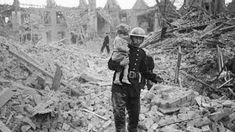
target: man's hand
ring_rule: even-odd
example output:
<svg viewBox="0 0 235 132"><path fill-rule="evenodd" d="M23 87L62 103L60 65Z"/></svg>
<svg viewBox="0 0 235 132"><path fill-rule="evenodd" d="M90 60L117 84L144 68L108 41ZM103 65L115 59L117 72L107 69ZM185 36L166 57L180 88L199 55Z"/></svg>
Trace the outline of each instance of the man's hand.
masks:
<svg viewBox="0 0 235 132"><path fill-rule="evenodd" d="M154 82L157 83L162 83L164 81L160 76L156 75L155 80Z"/></svg>
<svg viewBox="0 0 235 132"><path fill-rule="evenodd" d="M228 74L228 73L224 71L220 74L219 78L225 78Z"/></svg>
<svg viewBox="0 0 235 132"><path fill-rule="evenodd" d="M129 58L127 57L123 59L120 63L121 66L125 66L129 64Z"/></svg>

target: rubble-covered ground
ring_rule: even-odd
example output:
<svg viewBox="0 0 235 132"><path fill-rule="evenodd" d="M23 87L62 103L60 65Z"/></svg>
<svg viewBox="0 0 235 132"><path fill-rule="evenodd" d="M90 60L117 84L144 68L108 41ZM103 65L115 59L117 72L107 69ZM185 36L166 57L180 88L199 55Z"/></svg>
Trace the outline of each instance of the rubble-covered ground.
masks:
<svg viewBox="0 0 235 132"><path fill-rule="evenodd" d="M0 131L5 132L113 132L115 130L110 97L111 97L111 87L113 71L108 70L107 63L110 55L100 54L102 39L96 39L88 41L84 44L80 45L65 44L60 42L48 44L41 43L33 44L28 43L20 44L18 42L6 37L0 37ZM222 87L226 79L218 79L214 81L218 73L218 53L222 53L224 58L224 62L234 54L235 41L234 18L233 19L207 24L206 28L198 30L168 32L162 41L151 44L147 48L155 61L155 67L154 72L164 79L164 83L154 85L151 90L142 89L141 98L141 111L139 120L139 132L152 132L156 131L163 132L226 132L235 131L235 110L234 93L233 89L226 87ZM59 67L62 71L62 78L59 86L54 91L52 87L56 80L53 76ZM175 71L179 54L182 54L179 74L179 83L175 83ZM180 45L181 53L178 49Z"/></svg>

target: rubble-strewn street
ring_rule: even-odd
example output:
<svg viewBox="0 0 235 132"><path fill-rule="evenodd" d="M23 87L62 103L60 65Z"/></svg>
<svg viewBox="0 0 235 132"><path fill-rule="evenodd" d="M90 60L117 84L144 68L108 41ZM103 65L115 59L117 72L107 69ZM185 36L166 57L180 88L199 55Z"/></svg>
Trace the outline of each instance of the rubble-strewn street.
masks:
<svg viewBox="0 0 235 132"><path fill-rule="evenodd" d="M218 0L212 2L204 1L198 2L187 0L179 10L174 7L174 2L169 0L161 1L156 0L157 5L150 7L143 5L142 0L138 0L131 10L122 10L115 0L108 0L104 8L96 8L96 2L92 0L86 1L80 0L80 5L75 8L67 8L56 5L55 1L48 0L46 7L39 7L35 5L27 5L31 8L22 8L18 0L14 0L13 5L0 5L0 132L115 132L115 126L111 96L111 89L114 72L107 67L111 54L100 52L104 38L104 33L110 32L110 47L112 52L113 48L112 42L115 36L115 27L120 23L129 23L131 27L140 26L146 31L146 37L140 47L145 49L146 53L154 58L155 67L153 71L165 81L154 84L150 90L145 89L141 89L140 101L140 110L138 132L235 132L235 103L234 74L225 66L235 54L235 23L234 0L227 7ZM199 2L203 7L198 6Z"/></svg>

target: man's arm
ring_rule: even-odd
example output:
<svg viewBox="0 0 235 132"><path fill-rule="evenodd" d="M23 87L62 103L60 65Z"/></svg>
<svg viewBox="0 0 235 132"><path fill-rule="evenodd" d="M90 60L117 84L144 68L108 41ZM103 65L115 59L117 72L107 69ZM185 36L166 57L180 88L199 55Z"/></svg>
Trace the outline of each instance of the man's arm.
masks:
<svg viewBox="0 0 235 132"><path fill-rule="evenodd" d="M141 75L145 78L152 81L152 82L156 83L160 83L164 80L163 79L154 73L148 70L148 66L146 61L147 57L146 55L142 61L140 68ZM152 62L153 64L151 65L154 65L154 62L152 58Z"/></svg>
<svg viewBox="0 0 235 132"><path fill-rule="evenodd" d="M110 58L108 62L108 67L110 70L117 71L119 69L123 69L123 65L122 67L119 62L114 61Z"/></svg>
<svg viewBox="0 0 235 132"><path fill-rule="evenodd" d="M148 71L152 71L154 68L154 64L155 66L154 61L152 57L147 55L146 57L146 61L145 59Z"/></svg>

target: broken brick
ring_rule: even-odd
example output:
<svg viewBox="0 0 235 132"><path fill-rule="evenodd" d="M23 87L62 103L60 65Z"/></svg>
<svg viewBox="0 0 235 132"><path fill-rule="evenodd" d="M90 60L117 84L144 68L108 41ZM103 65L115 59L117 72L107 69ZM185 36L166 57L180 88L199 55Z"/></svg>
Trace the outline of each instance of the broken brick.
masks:
<svg viewBox="0 0 235 132"><path fill-rule="evenodd" d="M174 108L182 106L187 105L187 106L194 103L194 99L195 95L193 91L191 90L185 91L187 90L174 89L169 92L163 93L167 95L167 98L161 98L161 96L156 96L152 99L151 104L154 104L162 108L168 109L169 108Z"/></svg>
<svg viewBox="0 0 235 132"><path fill-rule="evenodd" d="M210 125L207 125L202 127L202 132L212 132L209 126Z"/></svg>
<svg viewBox="0 0 235 132"><path fill-rule="evenodd" d="M172 114L179 111L181 109L179 108L158 108L159 111L164 114Z"/></svg>

